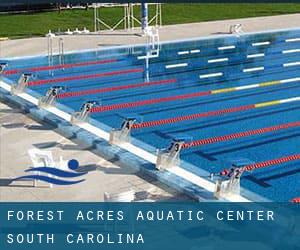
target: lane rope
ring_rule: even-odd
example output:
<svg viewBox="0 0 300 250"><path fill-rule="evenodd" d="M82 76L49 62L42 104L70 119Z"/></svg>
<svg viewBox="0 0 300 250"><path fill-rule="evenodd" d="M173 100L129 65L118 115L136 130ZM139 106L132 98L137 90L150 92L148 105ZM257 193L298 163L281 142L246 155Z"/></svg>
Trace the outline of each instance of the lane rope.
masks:
<svg viewBox="0 0 300 250"><path fill-rule="evenodd" d="M28 83L29 86L33 86L47 84L52 83L63 82L67 81L78 80L87 79L104 77L109 76L119 75L126 74L143 72L143 69L141 68L136 68L134 69L122 70L107 72L95 74L83 75L74 76L57 78L52 79L48 79L42 80L32 81Z"/></svg>
<svg viewBox="0 0 300 250"><path fill-rule="evenodd" d="M138 123L132 125L132 129L138 129L150 127L159 126L173 123L180 122L197 119L207 117L216 116L231 113L249 110L253 110L252 109L265 107L277 105L285 103L289 103L297 101L300 101L300 96L296 97L285 99L259 103L236 107L219 110L205 112L203 113L199 113L188 115L169 118Z"/></svg>
<svg viewBox="0 0 300 250"><path fill-rule="evenodd" d="M59 98L78 97L78 96L89 95L100 93L111 92L121 90L136 88L145 87L149 86L167 84L176 83L176 79L166 79L168 80L164 80L145 82L120 86L111 87L103 88L91 89L79 91L69 92L62 93L57 96Z"/></svg>
<svg viewBox="0 0 300 250"><path fill-rule="evenodd" d="M131 108L139 106L149 105L163 102L167 102L176 100L181 99L192 98L209 95L211 93L208 91L206 92L199 92L195 93L187 94L176 96L165 97L153 99L138 101L134 102L122 103L96 107L91 110L92 113L102 112L109 111L117 109Z"/></svg>
<svg viewBox="0 0 300 250"><path fill-rule="evenodd" d="M197 140L185 143L182 146L183 149L200 146L208 144L211 144L219 142L232 140L240 138L245 137L256 135L273 132L300 126L300 121L295 121L297 122L294 122L267 127L258 129L241 132L220 136L204 139Z"/></svg>
<svg viewBox="0 0 300 250"><path fill-rule="evenodd" d="M50 70L62 69L78 67L85 66L95 65L106 64L110 63L117 62L117 59L105 59L107 60L89 61L77 63L73 63L61 65L47 66L43 66L30 68L16 69L7 70L2 73L5 75L11 75L24 72L36 72Z"/></svg>
<svg viewBox="0 0 300 250"><path fill-rule="evenodd" d="M300 159L300 154L294 154L296 155L292 155L276 159L274 159L262 162L249 165L242 167L242 170L247 171L251 171L256 169L265 168L273 165L277 165L292 161L295 161Z"/></svg>
<svg viewBox="0 0 300 250"><path fill-rule="evenodd" d="M299 203L300 205L300 197L296 197L298 198L294 198L290 201L293 203Z"/></svg>
<svg viewBox="0 0 300 250"><path fill-rule="evenodd" d="M188 115L175 117L171 118L156 120L145 122L134 124L133 123L132 129L139 129L149 127L164 125L172 123L180 122L184 121L197 119L206 117L222 115L223 114L238 112L248 110L255 108L255 105L246 105L244 106L236 107L225 109L213 111L203 112L205 113L199 113Z"/></svg>
<svg viewBox="0 0 300 250"><path fill-rule="evenodd" d="M294 154L296 155L291 155L280 158L269 160L261 162L248 165L241 167L238 168L239 172L241 173L245 171L252 171L256 169L259 169L269 167L275 165L279 165L287 162L299 160L300 158L300 154ZM227 169L223 169L219 174L221 176L228 176L228 173L229 175L231 171Z"/></svg>
<svg viewBox="0 0 300 250"><path fill-rule="evenodd" d="M228 88L224 88L215 90L211 90L180 95L151 99L132 102L114 104L98 107L93 108L91 112L95 113L98 112L102 112L111 111L117 109L121 109L138 107L139 106L150 105L164 102L168 102L178 100L182 100L199 97L212 95L217 94L227 93L231 92L257 88L270 86L278 84L283 84L293 82L300 81L300 77L298 78L294 78L265 82L261 83L242 86Z"/></svg>

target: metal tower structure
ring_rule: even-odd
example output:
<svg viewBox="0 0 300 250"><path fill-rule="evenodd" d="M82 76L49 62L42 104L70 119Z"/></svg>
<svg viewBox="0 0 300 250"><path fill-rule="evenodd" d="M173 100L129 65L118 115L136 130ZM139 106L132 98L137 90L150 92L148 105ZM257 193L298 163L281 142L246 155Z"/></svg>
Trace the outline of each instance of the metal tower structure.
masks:
<svg viewBox="0 0 300 250"><path fill-rule="evenodd" d="M162 27L162 8L160 3L141 3L143 4L137 3L116 4L98 3L93 3L94 13L94 32L98 32L102 30L114 30L122 27L125 30L135 29L140 27L144 31L148 25L152 25L158 27ZM123 15L115 24L111 25L108 24L101 15L101 11L105 8L112 8L114 7L123 7ZM155 13L153 16L149 16L148 11L148 5L155 5ZM135 15L134 10L134 6L141 6L141 15L139 16Z"/></svg>

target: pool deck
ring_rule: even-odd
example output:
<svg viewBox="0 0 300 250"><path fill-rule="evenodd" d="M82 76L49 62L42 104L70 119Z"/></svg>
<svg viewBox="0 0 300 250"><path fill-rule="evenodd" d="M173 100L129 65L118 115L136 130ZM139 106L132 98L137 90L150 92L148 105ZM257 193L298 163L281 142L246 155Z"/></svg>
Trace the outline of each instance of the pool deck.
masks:
<svg viewBox="0 0 300 250"><path fill-rule="evenodd" d="M118 162L111 163L107 161L80 145L61 136L50 126L36 122L29 118L19 110L0 103L0 182L0 200L27 201L103 201L103 192L116 193L132 189L138 193L142 200L147 193L150 200L187 200L188 198L168 188L149 178L143 179L130 169L118 167ZM32 188L30 183L22 183L12 186L7 186L9 177L22 175L24 169L31 163L27 153L27 149L34 146L38 146L53 151L56 156L61 155L66 159L75 158L79 160L81 165L91 169L86 182L70 187L55 187L55 196L53 190L48 188ZM169 40L189 38L201 36L227 34L230 24L241 23L246 32L297 27L300 22L300 14L268 17L251 18L221 21L189 24L166 26L160 29L160 36L162 41ZM90 49L100 47L114 46L144 42L145 38L135 34L130 34L120 31L104 32L98 35L80 36L73 36L65 37L65 51L83 49ZM13 40L2 42L0 55L7 57L33 55L44 54L46 50L46 38L32 38L30 39ZM21 157L13 157L17 154Z"/></svg>
<svg viewBox="0 0 300 250"><path fill-rule="evenodd" d="M267 17L248 18L240 19L208 22L163 26L159 32L161 41L192 38L203 36L228 34L230 25L235 24L242 24L244 32L249 32L262 31L272 29L282 29L299 27L300 23L300 14L291 14L289 15L283 15ZM118 31L104 31L100 34L90 35L64 36L59 36L64 38L64 43L65 51L84 49L92 49L110 46L117 46L129 44L134 44L145 43L145 37L142 37L139 30L127 31ZM38 37L36 38L10 40L1 42L0 47L0 57L5 57L24 56L46 54L47 52L47 38L43 37ZM58 51L58 41L54 41L53 46L54 53Z"/></svg>
<svg viewBox="0 0 300 250"><path fill-rule="evenodd" d="M137 176L135 171L131 169L118 166L118 162L109 162L92 152L86 147L68 139L55 132L52 126L34 121L23 113L20 109L0 103L0 149L0 201L103 201L104 191L113 194L133 190L136 194L136 201L145 199L157 201L184 200L190 199L183 195L178 193L150 178ZM63 187L55 186L52 189L41 183L34 189L32 181L15 182L8 186L10 178L24 175L23 171L32 164L26 150L34 147L52 151L53 155L56 161L61 156L66 160L74 158L80 162L80 167L88 172L85 182L75 185Z"/></svg>

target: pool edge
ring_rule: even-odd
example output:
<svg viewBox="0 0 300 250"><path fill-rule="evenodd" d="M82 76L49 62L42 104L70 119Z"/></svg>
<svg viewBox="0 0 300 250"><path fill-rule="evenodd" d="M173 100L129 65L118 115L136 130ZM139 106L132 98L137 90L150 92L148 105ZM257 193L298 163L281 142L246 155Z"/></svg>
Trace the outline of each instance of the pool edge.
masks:
<svg viewBox="0 0 300 250"><path fill-rule="evenodd" d="M70 123L44 109L39 109L37 106L18 96L13 96L6 90L0 87L0 101L4 102L4 103L13 105L18 107L27 113L33 119L40 122L46 122L54 127L54 131L60 134L66 138L72 140L76 139L79 142L87 146L96 153L107 160L115 159L117 158L120 166L131 168L139 174L149 176L163 184L168 186L177 191L181 192L198 201L210 201L214 200L212 193L168 171L156 171L154 164L153 164L115 145L111 145L106 141L89 132Z"/></svg>

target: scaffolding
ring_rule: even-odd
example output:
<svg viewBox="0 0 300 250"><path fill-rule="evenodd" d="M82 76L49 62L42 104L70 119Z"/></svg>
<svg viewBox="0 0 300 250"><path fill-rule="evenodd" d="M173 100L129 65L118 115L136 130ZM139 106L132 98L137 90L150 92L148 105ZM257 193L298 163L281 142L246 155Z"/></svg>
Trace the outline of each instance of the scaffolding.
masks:
<svg viewBox="0 0 300 250"><path fill-rule="evenodd" d="M132 30L141 27L142 22L141 17L137 17L134 12L134 6L139 6L142 4L138 3L115 4L99 3L93 3L94 13L94 31L99 32L102 30L110 30L112 31L117 29L123 27L124 30ZM123 7L123 16L114 24L110 25L102 18L101 13L101 9L106 8L112 8L114 7ZM155 13L151 18L150 16L148 24L158 27L162 27L162 8L161 3L152 3L148 5L155 5ZM103 26L101 30L101 25Z"/></svg>

